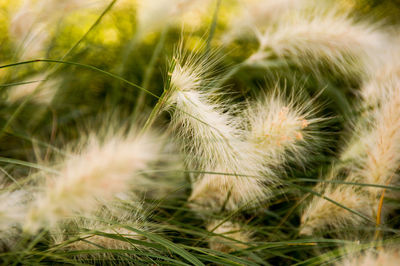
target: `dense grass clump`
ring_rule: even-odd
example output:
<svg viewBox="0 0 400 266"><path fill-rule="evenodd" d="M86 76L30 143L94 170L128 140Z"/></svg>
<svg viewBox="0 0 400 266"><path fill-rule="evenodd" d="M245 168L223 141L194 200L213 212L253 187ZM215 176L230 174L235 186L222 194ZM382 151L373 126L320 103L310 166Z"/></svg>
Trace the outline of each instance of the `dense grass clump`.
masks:
<svg viewBox="0 0 400 266"><path fill-rule="evenodd" d="M245 0L64 0L0 1L0 87L1 91L0 124L0 263L6 265L87 264L254 265L398 265L400 242L398 235L400 144L400 57L398 19L400 11L390 0L378 4L373 1Z"/></svg>

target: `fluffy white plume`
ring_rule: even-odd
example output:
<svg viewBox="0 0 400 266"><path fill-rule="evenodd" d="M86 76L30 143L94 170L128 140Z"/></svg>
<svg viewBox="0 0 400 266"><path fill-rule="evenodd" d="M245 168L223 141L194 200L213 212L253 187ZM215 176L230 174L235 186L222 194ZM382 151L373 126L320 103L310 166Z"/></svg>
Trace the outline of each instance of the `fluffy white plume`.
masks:
<svg viewBox="0 0 400 266"><path fill-rule="evenodd" d="M378 266L382 265L389 266L397 266L400 259L399 251L395 250L390 250L380 249L378 250L371 250L367 251L360 255L356 256L352 255L352 254L347 256L339 262L335 264L338 266L351 266L355 265L360 266Z"/></svg>
<svg viewBox="0 0 400 266"><path fill-rule="evenodd" d="M7 184L2 176L0 178L0 251L4 249L11 249L18 239L20 227L26 216L27 210L27 205L29 201L32 198L31 191L29 191L24 188L20 188L16 190L12 186Z"/></svg>
<svg viewBox="0 0 400 266"><path fill-rule="evenodd" d="M54 176L48 177L45 189L30 209L29 215L24 228L29 231L34 232L42 226L50 226L55 225L57 221L68 217L77 212L89 213L95 211L100 203L97 199L105 200L110 200L120 193L126 192L132 183L138 175L138 171L146 169L149 163L157 159L161 146L153 135L148 134L139 136L113 136L102 142L95 136L91 136L81 149L67 157L62 163Z"/></svg>
<svg viewBox="0 0 400 266"><path fill-rule="evenodd" d="M316 102L312 100L300 100L304 97L298 93L292 93L288 98L284 95L285 93L276 88L274 92L249 105L247 112L245 112L244 118L249 121L247 133L247 138L264 157L267 164L278 166L283 163L289 156L299 162L304 161L304 151L310 151L313 144L312 142L317 138L317 125L325 119L321 118L315 118L316 108L312 105Z"/></svg>
<svg viewBox="0 0 400 266"><path fill-rule="evenodd" d="M1 192L0 197L0 232L3 234L10 230L10 226L11 227L21 222L25 216L26 212L26 201L27 195L26 191L22 190L17 190L15 191L9 191Z"/></svg>
<svg viewBox="0 0 400 266"><path fill-rule="evenodd" d="M395 184L397 179L396 173L400 164L400 92L398 71L397 67L384 67L395 71L386 70L377 75L378 79L374 79L365 85L370 92L372 87L375 95L380 97L374 102L379 104L360 117L359 125L354 133L354 137L340 158L349 166L349 172L344 181L380 185L388 185ZM376 187L365 187L356 189L342 187L347 185L341 185L334 189L330 187L324 195L341 204L365 215L373 221L377 219L376 215L380 213L381 219L385 219L385 208L379 213L380 198L384 190ZM334 207L335 211L327 212L323 210L333 205L324 199L315 197L303 216L303 226L309 234L314 230L319 230L328 225L340 228L347 224L358 225L361 221L355 215L342 208ZM365 110L371 103L370 98L365 98ZM386 73L386 78L381 77L381 73ZM335 166L340 169L341 165Z"/></svg>
<svg viewBox="0 0 400 266"><path fill-rule="evenodd" d="M174 67L170 74L171 85L168 92L167 106L176 108L172 114L172 123L184 145L188 154L187 161L189 166L197 170L208 172L216 172L216 174L210 173L201 174L193 183L193 189L190 199L195 209L203 209L215 211L219 211L224 208L231 210L235 209L245 204L253 204L268 197L269 189L262 182L271 183L276 182L269 170L263 164L263 157L253 151L253 147L243 140L243 134L238 120L233 114L236 108L232 103L229 110L219 99L215 89L209 86L214 80L210 78L215 64L215 60L212 54L209 58L196 55L186 55L178 54L173 63ZM266 173L267 177L263 177Z"/></svg>
<svg viewBox="0 0 400 266"><path fill-rule="evenodd" d="M339 228L353 227L367 222L364 217L373 218L376 214L377 205L365 204L371 202L370 196L355 186L345 185L333 186L329 185L324 192L323 196L348 208L356 211L365 217L352 213L340 206L320 197L315 197L312 201L306 208L301 219L302 225L300 234L311 235L315 232L322 232L323 230ZM377 204L377 201L372 202Z"/></svg>
<svg viewBox="0 0 400 266"><path fill-rule="evenodd" d="M74 250L111 249L124 249L128 250L132 249L147 248L143 246L129 242L129 240L145 240L145 237L131 230L122 227L121 224L142 231L149 231L150 229L146 224L146 219L149 211L144 210L142 204L135 199L128 196L126 201L108 203L100 209L96 215L90 218L78 218L74 221L73 226L70 223L69 230L74 227L76 232L68 233L61 229L51 231L54 243L61 246L67 250ZM105 251L103 252L86 254L84 253L77 255L81 258L113 257L113 253L108 253ZM133 208L127 206L132 206Z"/></svg>
<svg viewBox="0 0 400 266"><path fill-rule="evenodd" d="M249 63L256 63L261 60L267 60L273 56L277 56L283 58L289 58L296 62L315 63L317 58L318 61L325 60L344 73L349 69L349 64L352 68L359 68L354 70L363 72L368 71L370 66L374 63L377 56L382 50L382 44L385 37L371 25L365 23L353 21L349 16L333 9L328 12L317 9L312 12L300 12L292 14L291 16L268 28L262 33L258 31L259 49L246 61Z"/></svg>

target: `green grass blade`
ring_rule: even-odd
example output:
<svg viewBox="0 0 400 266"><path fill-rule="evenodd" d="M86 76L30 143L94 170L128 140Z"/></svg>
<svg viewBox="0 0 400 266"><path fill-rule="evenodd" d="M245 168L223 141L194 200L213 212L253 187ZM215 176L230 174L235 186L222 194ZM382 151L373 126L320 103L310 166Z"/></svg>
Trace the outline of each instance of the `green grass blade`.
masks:
<svg viewBox="0 0 400 266"><path fill-rule="evenodd" d="M204 265L203 263L191 254L184 249L170 241L160 236L147 232L136 229L129 226L122 226L125 228L132 231L142 235L151 240L162 245L169 250L170 250L184 258L188 261L192 263L194 265Z"/></svg>

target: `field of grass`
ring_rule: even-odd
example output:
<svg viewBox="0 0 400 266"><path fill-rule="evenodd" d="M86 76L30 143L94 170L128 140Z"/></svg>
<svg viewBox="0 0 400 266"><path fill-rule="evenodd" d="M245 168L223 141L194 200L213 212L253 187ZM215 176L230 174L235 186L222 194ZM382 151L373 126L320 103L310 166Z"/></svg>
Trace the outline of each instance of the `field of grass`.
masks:
<svg viewBox="0 0 400 266"><path fill-rule="evenodd" d="M279 0L0 0L0 265L127 265L400 265L399 177L400 155L400 3L396 0Z"/></svg>

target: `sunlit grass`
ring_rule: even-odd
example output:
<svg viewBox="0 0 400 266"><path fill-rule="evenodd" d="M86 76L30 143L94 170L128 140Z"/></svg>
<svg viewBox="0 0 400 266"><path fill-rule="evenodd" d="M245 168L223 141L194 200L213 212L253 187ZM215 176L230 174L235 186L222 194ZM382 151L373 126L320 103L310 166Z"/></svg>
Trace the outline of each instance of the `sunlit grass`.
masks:
<svg viewBox="0 0 400 266"><path fill-rule="evenodd" d="M306 1L280 7L285 1L271 5L261 1L223 0L208 1L196 0L182 1L72 0L0 1L0 209L0 262L5 265L80 264L259 265L303 265L340 264L357 265L366 250L365 260L374 265L398 258L399 247L398 190L397 182L400 163L400 129L398 96L400 80L398 39L390 37L399 30L392 1L360 7L366 1L322 1L318 4ZM135 146L135 141L144 140L143 145Z"/></svg>

